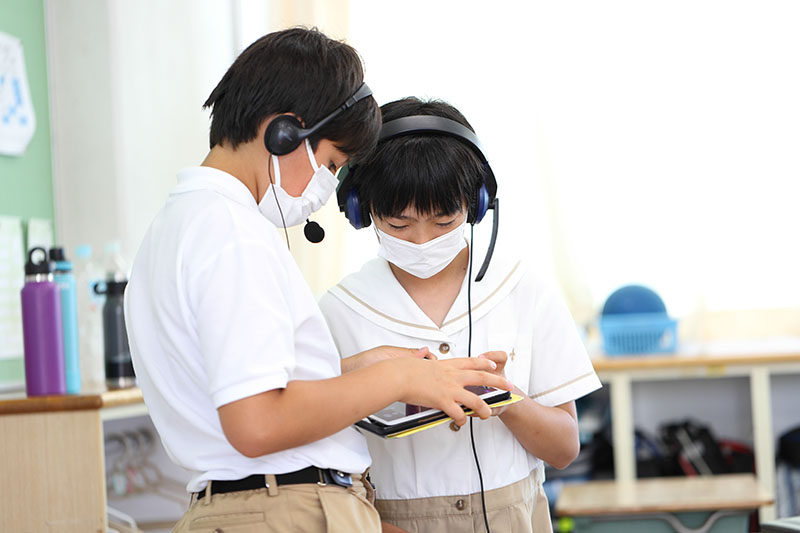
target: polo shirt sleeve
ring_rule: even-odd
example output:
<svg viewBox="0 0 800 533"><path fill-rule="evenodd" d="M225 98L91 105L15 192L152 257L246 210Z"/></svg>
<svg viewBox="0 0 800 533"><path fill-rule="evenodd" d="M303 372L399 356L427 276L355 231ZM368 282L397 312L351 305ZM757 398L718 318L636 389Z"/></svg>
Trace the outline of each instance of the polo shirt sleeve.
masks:
<svg viewBox="0 0 800 533"><path fill-rule="evenodd" d="M529 395L539 403L551 407L563 404L581 397L601 387L599 381L573 319L560 293L553 283L537 283L535 288L532 312L533 327L532 350L532 359Z"/></svg>
<svg viewBox="0 0 800 533"><path fill-rule="evenodd" d="M216 407L270 390L286 387L295 365L294 330L287 280L273 251L262 242L233 242L225 246L203 264L190 282L189 300L195 314L199 349L205 362L210 394Z"/></svg>

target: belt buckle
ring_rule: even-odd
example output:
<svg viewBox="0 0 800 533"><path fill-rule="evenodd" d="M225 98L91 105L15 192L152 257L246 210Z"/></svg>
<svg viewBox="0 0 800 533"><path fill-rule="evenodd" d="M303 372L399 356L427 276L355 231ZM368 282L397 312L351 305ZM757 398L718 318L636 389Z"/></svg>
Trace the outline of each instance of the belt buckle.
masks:
<svg viewBox="0 0 800 533"><path fill-rule="evenodd" d="M319 469L319 473L320 481L318 481L318 486L325 486L329 483L346 488L352 487L352 478L350 474L340 471L332 469ZM327 473L328 480L326 480L326 475Z"/></svg>

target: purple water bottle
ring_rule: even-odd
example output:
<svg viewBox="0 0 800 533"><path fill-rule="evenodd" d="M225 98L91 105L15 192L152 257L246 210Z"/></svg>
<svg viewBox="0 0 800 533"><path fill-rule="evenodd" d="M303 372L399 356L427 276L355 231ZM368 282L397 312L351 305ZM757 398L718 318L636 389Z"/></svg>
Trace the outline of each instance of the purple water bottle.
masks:
<svg viewBox="0 0 800 533"><path fill-rule="evenodd" d="M26 385L27 395L32 396L66 394L65 368L61 312L60 289L54 282L46 251L40 247L35 247L28 252L28 261L25 266L26 282L21 291ZM34 254L38 251L41 257L38 262L34 262Z"/></svg>

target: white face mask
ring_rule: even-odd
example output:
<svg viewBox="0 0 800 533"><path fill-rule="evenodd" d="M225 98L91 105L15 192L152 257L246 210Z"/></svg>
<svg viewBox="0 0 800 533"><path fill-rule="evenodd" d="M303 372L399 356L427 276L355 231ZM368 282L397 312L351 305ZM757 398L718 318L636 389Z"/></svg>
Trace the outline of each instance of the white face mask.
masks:
<svg viewBox="0 0 800 533"><path fill-rule="evenodd" d="M423 279L429 278L440 272L453 261L460 251L466 247L464 232L466 225L466 220L460 226L445 234L422 244L416 244L388 235L376 227L376 231L380 240L378 255L403 270L416 277Z"/></svg>
<svg viewBox="0 0 800 533"><path fill-rule="evenodd" d="M305 189L299 198L291 196L280 186L281 178L278 156L272 155L275 178L275 184L270 184L258 205L260 211L270 222L281 228L284 224L288 227L299 225L304 221L314 212L320 209L332 194L338 183L329 168L317 164L310 142L306 138L305 143L310 163L315 172Z"/></svg>

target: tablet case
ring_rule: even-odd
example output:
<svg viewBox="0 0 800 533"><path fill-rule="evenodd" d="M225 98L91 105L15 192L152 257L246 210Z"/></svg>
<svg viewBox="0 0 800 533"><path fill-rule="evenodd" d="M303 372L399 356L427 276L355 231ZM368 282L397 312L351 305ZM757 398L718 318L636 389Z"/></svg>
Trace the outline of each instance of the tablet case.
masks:
<svg viewBox="0 0 800 533"><path fill-rule="evenodd" d="M401 438L448 422L453 419L441 411L437 411L429 416L393 426L389 426L373 421L368 418L356 422L356 426L369 432L384 438ZM524 397L510 393L506 394L495 397L493 402L489 403L490 407L494 408L512 404L522 400ZM472 413L472 410L464 410L468 415Z"/></svg>

